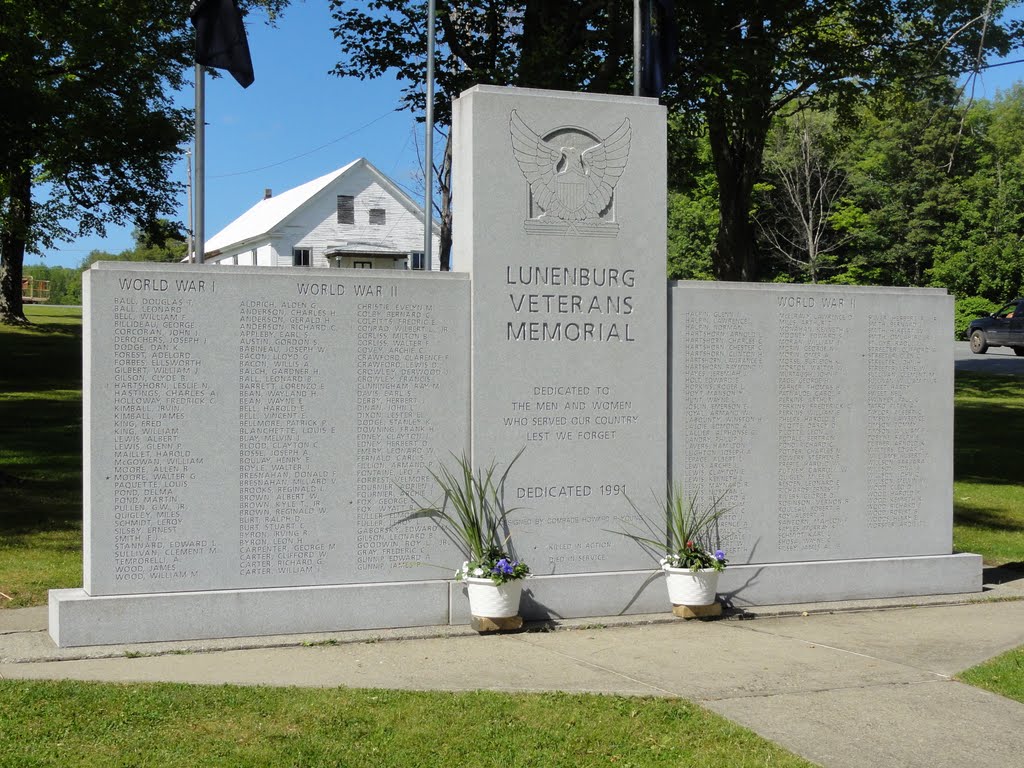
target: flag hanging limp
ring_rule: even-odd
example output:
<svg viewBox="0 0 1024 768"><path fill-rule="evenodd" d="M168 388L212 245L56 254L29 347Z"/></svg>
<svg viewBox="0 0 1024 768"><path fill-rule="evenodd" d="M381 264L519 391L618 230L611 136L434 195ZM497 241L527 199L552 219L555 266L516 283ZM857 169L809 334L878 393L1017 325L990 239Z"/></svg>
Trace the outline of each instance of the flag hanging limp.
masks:
<svg viewBox="0 0 1024 768"><path fill-rule="evenodd" d="M675 65L677 57L678 37L673 0L641 0L641 27L642 53L640 85L640 94L646 96L660 96L666 88L668 76Z"/></svg>
<svg viewBox="0 0 1024 768"><path fill-rule="evenodd" d="M228 71L242 87L246 88L254 82L254 73L244 25L236 0L193 0L189 14L196 31L196 52L195 59L198 64Z"/></svg>

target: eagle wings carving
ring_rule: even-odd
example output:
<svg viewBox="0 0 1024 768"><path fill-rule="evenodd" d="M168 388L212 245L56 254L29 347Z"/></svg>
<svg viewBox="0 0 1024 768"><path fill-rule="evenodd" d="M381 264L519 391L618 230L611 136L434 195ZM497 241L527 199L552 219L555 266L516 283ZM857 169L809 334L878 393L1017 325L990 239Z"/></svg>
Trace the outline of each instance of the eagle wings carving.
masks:
<svg viewBox="0 0 1024 768"><path fill-rule="evenodd" d="M533 221L555 224L559 222L584 235L587 223L604 223L601 216L610 208L615 187L627 163L631 136L631 126L627 117L606 139L601 140L578 129L552 133L545 138L533 131L513 109L509 120L513 153L522 172L530 187L534 206L540 209L540 216L534 215Z"/></svg>

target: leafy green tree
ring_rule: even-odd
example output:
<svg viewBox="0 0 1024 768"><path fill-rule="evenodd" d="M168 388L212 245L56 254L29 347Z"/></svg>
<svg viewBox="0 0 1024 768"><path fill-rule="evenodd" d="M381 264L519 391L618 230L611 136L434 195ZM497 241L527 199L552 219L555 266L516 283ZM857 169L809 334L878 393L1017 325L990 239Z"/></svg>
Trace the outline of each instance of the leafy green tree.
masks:
<svg viewBox="0 0 1024 768"><path fill-rule="evenodd" d="M189 3L171 0L0 0L0 91L5 106L0 111L0 281L0 322L24 323L20 287L25 253L41 253L57 241L89 234L103 235L107 225L133 223L145 229L172 210L181 185L171 180L172 167L181 146L192 134L191 112L174 106L173 93L185 85L184 75L192 69L193 33L187 18ZM286 0L259 0L272 17Z"/></svg>
<svg viewBox="0 0 1024 768"><path fill-rule="evenodd" d="M855 234L855 241L845 260L847 277L854 276L858 282L913 286L926 285L947 222L955 216L956 203L962 196L961 179L973 161L973 147L957 130L965 116L965 108L958 105L952 82L944 88L923 94L891 89L858 111L857 129L850 134L849 155L854 160L846 169L850 186L847 196L847 229Z"/></svg>
<svg viewBox="0 0 1024 768"><path fill-rule="evenodd" d="M723 279L756 280L762 271L751 212L755 187L761 176L764 146L774 117L798 106L817 107L839 102L848 111L865 92L908 79L948 75L967 70L985 53L1007 53L1021 33L1015 27L993 23L1006 3L899 0L841 0L836 4L796 0L715 0L709 3L676 3L681 57L665 100L673 112L688 118L698 134L706 130L718 189L718 227L713 258L714 274ZM632 3L625 0L438 0L438 38L436 114L440 123L447 126L451 99L478 82L626 94L631 90ZM413 0L330 0L342 57L334 72L340 76L375 77L393 70L404 85L402 105L421 114L424 104L425 5ZM450 200L451 187L441 188L445 200ZM672 183L672 188L686 195L690 192Z"/></svg>
<svg viewBox="0 0 1024 768"><path fill-rule="evenodd" d="M445 138L442 160L433 158L441 194L438 210L442 221L440 258L443 270L448 268L453 223L451 218L450 143L451 102L463 91L479 83L618 93L631 93L632 0L437 0L437 41L435 73L435 119ZM333 72L340 77L375 78L392 71L402 84L401 108L422 116L425 110L426 4L412 0L330 0L341 57Z"/></svg>
<svg viewBox="0 0 1024 768"><path fill-rule="evenodd" d="M668 126L668 143L669 177L667 229L668 275L670 279L688 279L709 280L714 278L712 258L719 222L717 181L711 161L711 151L707 135L694 133L683 116L671 115Z"/></svg>
<svg viewBox="0 0 1024 768"><path fill-rule="evenodd" d="M49 298L48 303L58 305L76 305L81 303L80 281L80 270L60 266L36 265L24 266L24 276L47 281L49 285Z"/></svg>
<svg viewBox="0 0 1024 768"><path fill-rule="evenodd" d="M678 3L677 11L681 32L681 59L668 101L675 109L700 111L709 137L719 189L720 223L714 260L716 275L722 279L755 280L762 272L751 215L754 189L760 177L766 140L774 118L798 105L814 108L834 103L849 111L864 93L907 80L949 75L968 70L986 53L1005 53L1020 39L1018 27L993 23L1006 3L897 0L842 0L833 4L798 0L716 0L710 3Z"/></svg>
<svg viewBox="0 0 1024 768"><path fill-rule="evenodd" d="M957 296L981 296L998 303L1020 295L1024 283L1024 86L1018 85L991 102L982 102L971 107L964 131L972 162L960 181L954 208L943 227L935 249L934 262L929 272L932 283L950 288Z"/></svg>
<svg viewBox="0 0 1024 768"><path fill-rule="evenodd" d="M170 181L172 165L190 130L189 112L173 106L172 92L184 85L183 76L191 62L190 30L186 18L186 5L176 0L17 0L3 0L0 28L0 77L7 107L0 115L0 135L5 136L0 155L0 321L24 322L20 297L20 281L25 251L37 253L59 240L92 233L103 235L107 224L133 221L144 227L162 213L170 213L179 185Z"/></svg>
<svg viewBox="0 0 1024 768"><path fill-rule="evenodd" d="M180 262L186 255L187 243L179 225L166 219L159 219L147 230L137 228L132 231L134 246L115 254L98 250L91 251L81 265L80 269L84 270L97 261L125 261L171 263Z"/></svg>
<svg viewBox="0 0 1024 768"><path fill-rule="evenodd" d="M962 298L956 297L954 308L954 340L964 340L971 321L995 311L999 308L1000 304L981 297L973 296L967 296Z"/></svg>

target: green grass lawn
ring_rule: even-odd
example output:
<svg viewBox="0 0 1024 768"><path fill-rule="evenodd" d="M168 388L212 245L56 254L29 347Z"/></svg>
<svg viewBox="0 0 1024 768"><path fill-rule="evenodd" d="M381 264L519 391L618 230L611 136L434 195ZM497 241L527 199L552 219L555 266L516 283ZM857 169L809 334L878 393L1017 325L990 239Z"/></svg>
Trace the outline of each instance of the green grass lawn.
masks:
<svg viewBox="0 0 1024 768"><path fill-rule="evenodd" d="M1024 704L1024 645L959 674L957 678L970 684L1016 700Z"/></svg>
<svg viewBox="0 0 1024 768"><path fill-rule="evenodd" d="M959 373L956 383L954 457L954 546L957 550L982 554L986 563L997 565L1007 564L1024 569L1024 442L1019 437L1024 434L1024 378Z"/></svg>
<svg viewBox="0 0 1024 768"><path fill-rule="evenodd" d="M49 588L82 586L81 542L82 496L81 309L66 307L26 307L26 314L33 324L24 328L0 327L0 425L0 594L0 606L13 607L45 604Z"/></svg>
<svg viewBox="0 0 1024 768"><path fill-rule="evenodd" d="M5 724L0 730L0 767L149 766L253 766L434 767L472 766L478 768L613 766L649 767L770 766L781 768L812 765L746 730L687 701L569 694L427 693L372 690L276 688L163 684L125 685L66 682L0 681L0 708Z"/></svg>

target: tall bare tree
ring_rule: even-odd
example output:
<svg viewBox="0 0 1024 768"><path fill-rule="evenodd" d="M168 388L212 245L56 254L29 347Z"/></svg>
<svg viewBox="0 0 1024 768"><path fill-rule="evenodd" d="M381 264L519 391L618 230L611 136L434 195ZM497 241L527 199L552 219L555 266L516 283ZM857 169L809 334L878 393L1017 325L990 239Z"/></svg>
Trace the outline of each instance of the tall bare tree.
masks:
<svg viewBox="0 0 1024 768"><path fill-rule="evenodd" d="M853 238L836 226L835 221L843 196L849 189L842 154L832 132L833 116L803 111L778 123L770 138L765 161L765 174L772 188L766 196L767 204L756 213L756 222L763 239L775 255L807 276L813 284L818 282L820 274L834 265L834 253Z"/></svg>

